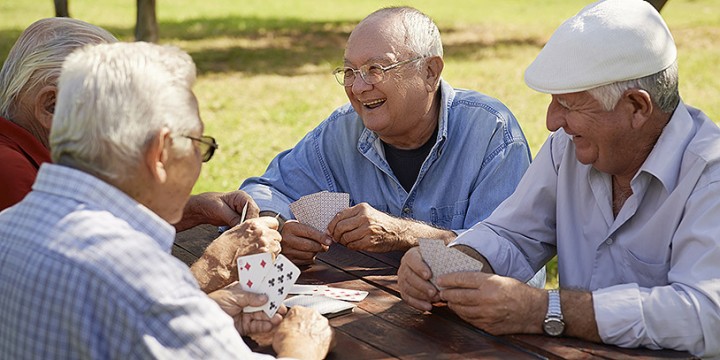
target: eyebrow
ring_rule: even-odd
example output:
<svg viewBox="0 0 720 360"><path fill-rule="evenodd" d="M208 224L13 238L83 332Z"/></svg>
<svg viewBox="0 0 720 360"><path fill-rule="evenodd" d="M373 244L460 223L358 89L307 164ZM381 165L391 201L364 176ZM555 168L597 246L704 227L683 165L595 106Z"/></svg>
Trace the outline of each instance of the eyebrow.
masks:
<svg viewBox="0 0 720 360"><path fill-rule="evenodd" d="M557 102L562 106L569 109L570 107L566 100L560 98L556 98Z"/></svg>
<svg viewBox="0 0 720 360"><path fill-rule="evenodd" d="M360 65L360 66L368 64L374 64L384 62L390 62L394 61L385 57L373 57L369 59L364 63ZM351 65L350 61L348 59L344 59L344 65L346 66Z"/></svg>

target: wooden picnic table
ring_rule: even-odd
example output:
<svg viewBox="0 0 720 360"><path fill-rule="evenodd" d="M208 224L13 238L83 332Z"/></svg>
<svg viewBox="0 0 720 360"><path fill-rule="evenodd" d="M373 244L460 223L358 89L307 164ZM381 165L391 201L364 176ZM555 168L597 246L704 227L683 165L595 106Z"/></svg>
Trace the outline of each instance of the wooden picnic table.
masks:
<svg viewBox="0 0 720 360"><path fill-rule="evenodd" d="M538 335L518 335L494 336L480 330L463 321L445 306L437 306L430 312L423 312L413 308L402 301L397 283L397 271L402 253L377 254L353 251L339 245L333 245L327 253L319 255L316 264L304 268L297 284L313 284L368 291L369 295L359 303L352 313L331 318L330 323L336 332L336 345L326 359L346 359L427 358L466 359L470 358L497 359L623 359L631 357L641 359L687 359L692 357L689 353L667 350L628 349L592 343L571 338L555 338ZM187 264L192 264L203 252L205 248L218 234L215 227L202 225L178 234L172 253ZM247 339L253 350L273 354L270 346L260 347Z"/></svg>

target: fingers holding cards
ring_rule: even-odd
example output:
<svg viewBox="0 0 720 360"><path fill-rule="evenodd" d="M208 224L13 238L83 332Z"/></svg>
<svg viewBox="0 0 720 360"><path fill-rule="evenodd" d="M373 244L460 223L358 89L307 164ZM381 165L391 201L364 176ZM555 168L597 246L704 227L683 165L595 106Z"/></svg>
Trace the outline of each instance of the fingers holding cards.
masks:
<svg viewBox="0 0 720 360"><path fill-rule="evenodd" d="M297 280L300 274L300 270L289 260L285 256L279 255L273 262L271 254L257 254L238 258L238 267L240 283L244 290L256 293L267 294L269 301L265 304L258 307L246 307L243 312L253 312L263 310L270 318L277 312L292 286Z"/></svg>
<svg viewBox="0 0 720 360"><path fill-rule="evenodd" d="M325 232L329 223L337 213L349 207L349 194L345 193L339 193L324 191L304 196L290 204L290 208L297 220L301 223L306 224L316 229L321 232Z"/></svg>
<svg viewBox="0 0 720 360"><path fill-rule="evenodd" d="M437 277L446 274L460 272L464 272L481 271L484 265L479 261L455 249L450 248L446 246L443 240L423 239L419 239L419 245L421 254L423 259L431 269L432 275L430 280L438 289L443 290L437 284Z"/></svg>

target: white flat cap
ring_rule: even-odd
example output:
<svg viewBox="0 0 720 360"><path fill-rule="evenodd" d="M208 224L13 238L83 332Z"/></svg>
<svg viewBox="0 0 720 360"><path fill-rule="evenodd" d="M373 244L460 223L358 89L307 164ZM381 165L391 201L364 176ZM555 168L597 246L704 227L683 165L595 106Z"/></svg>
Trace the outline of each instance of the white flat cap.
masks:
<svg viewBox="0 0 720 360"><path fill-rule="evenodd" d="M677 52L671 33L659 13L648 2L641 0L605 0L596 2L582 9L578 14L564 22L555 32L525 73L525 82L531 88L543 93L558 94L577 92L620 81L635 79L650 75L668 68L676 60Z"/></svg>

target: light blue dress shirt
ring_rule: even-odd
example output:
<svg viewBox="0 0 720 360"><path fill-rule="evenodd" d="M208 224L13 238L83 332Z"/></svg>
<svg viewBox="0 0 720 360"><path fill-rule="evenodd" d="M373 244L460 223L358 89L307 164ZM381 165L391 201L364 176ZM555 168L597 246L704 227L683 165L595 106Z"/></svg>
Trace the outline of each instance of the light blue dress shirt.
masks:
<svg viewBox="0 0 720 360"><path fill-rule="evenodd" d="M569 136L560 129L547 140L515 192L488 218L457 238L456 243L471 246L484 255L497 273L525 281L557 252L560 287L592 291L595 316L600 336L605 343L628 347L668 348L688 351L699 356L720 356L720 130L704 113L680 103L645 162L631 182L633 193L617 216L613 217L611 177L577 161L574 146Z"/></svg>
<svg viewBox="0 0 720 360"><path fill-rule="evenodd" d="M349 193L352 206L364 202L376 209L398 217L414 219L459 233L487 217L506 198L512 193L531 161L529 147L517 120L507 107L496 99L474 91L452 88L447 82L440 80L441 101L437 139L421 168L417 178L409 193L403 188L386 161L382 144L378 135L365 127L361 119L349 103L337 109L317 127L306 135L294 148L283 152L274 158L263 176L247 179L240 188L252 196L262 210L271 210L289 219L293 217L288 205L306 194L324 191ZM542 287L546 278L543 270L532 284Z"/></svg>
<svg viewBox="0 0 720 360"><path fill-rule="evenodd" d="M147 358L184 359L268 358L251 352L234 327L232 319L202 292L186 265L170 255L175 232L172 226L119 190L86 173L59 165L43 164L30 194L18 204L0 213L0 359L143 359Z"/></svg>

